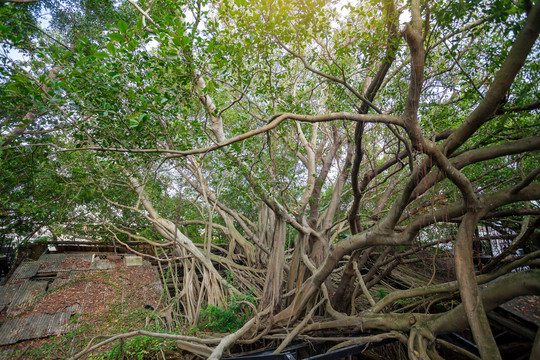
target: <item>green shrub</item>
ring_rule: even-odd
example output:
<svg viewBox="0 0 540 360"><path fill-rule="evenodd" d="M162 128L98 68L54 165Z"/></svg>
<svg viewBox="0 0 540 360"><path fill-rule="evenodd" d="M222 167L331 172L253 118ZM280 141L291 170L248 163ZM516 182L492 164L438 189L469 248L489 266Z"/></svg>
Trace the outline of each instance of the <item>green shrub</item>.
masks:
<svg viewBox="0 0 540 360"><path fill-rule="evenodd" d="M139 360L163 359L162 350L170 350L176 348L174 340L164 339L147 336L138 336L122 341L116 342L113 348L107 352L91 356L91 360L118 360L122 359ZM150 331L164 333L169 333L158 325L151 327L147 329Z"/></svg>
<svg viewBox="0 0 540 360"><path fill-rule="evenodd" d="M172 348L173 344L172 340L166 340L145 336L138 336L126 341L116 343L112 350L102 354L94 355L91 359L98 360L115 360L120 359L139 360L162 359L162 355L160 349Z"/></svg>
<svg viewBox="0 0 540 360"><path fill-rule="evenodd" d="M250 307L246 312L247 305L241 302L247 302L256 304L256 298L251 294L244 294L242 295L236 296L229 300L226 306L221 307L210 305L208 305L205 309L201 310L201 314L198 329L222 333L229 332L233 332L239 329L253 316L253 312Z"/></svg>

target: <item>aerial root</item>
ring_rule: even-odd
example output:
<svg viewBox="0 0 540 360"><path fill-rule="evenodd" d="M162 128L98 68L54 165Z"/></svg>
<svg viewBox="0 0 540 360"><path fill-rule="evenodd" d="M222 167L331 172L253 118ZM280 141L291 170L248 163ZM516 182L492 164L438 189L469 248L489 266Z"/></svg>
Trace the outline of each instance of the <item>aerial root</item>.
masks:
<svg viewBox="0 0 540 360"><path fill-rule="evenodd" d="M189 336L150 332L151 331L140 330L119 334L107 336L100 336L94 337L84 349L68 360L76 360L103 346L115 341L137 336L147 336L157 338L176 340L177 346L181 349L206 358L216 360L220 359L225 351L233 344L239 340L243 336L252 328L257 328L260 324L260 318L266 315L270 312L270 307L260 312L259 312L252 318L241 328L237 331L222 338L200 338ZM107 339L94 345L91 344L99 337L107 337ZM255 337L259 338L264 335L267 331ZM209 345L217 345L213 350Z"/></svg>
<svg viewBox="0 0 540 360"><path fill-rule="evenodd" d="M418 350L420 354L420 359L424 360L429 360L431 359L428 355L427 353L428 341L426 338L419 334L418 334L417 338Z"/></svg>
<svg viewBox="0 0 540 360"><path fill-rule="evenodd" d="M344 347L366 343L366 348L371 343L376 343L388 339L392 339L397 338L396 332L390 332L388 333L384 333L371 336L357 337L344 341L330 348L327 352L330 352Z"/></svg>
<svg viewBox="0 0 540 360"><path fill-rule="evenodd" d="M283 341L274 352L274 354L279 354L300 332L307 324L312 318L312 317L314 313L320 305L322 305L326 300L327 299L323 299L313 307L305 318L293 329L291 333L289 333Z"/></svg>
<svg viewBox="0 0 540 360"><path fill-rule="evenodd" d="M431 331L424 326L416 324L411 327L408 340L406 344L407 346L409 359L412 360L440 360L440 357L437 352L434 346L436 338ZM417 320L413 318L414 322Z"/></svg>
<svg viewBox="0 0 540 360"><path fill-rule="evenodd" d="M469 359L476 360L481 360L480 358L468 351L462 348L444 340L440 339L436 339L435 342L459 354L469 358Z"/></svg>
<svg viewBox="0 0 540 360"><path fill-rule="evenodd" d="M263 316L269 312L270 312L270 307L264 310L257 315L256 315L247 322L240 329L235 332L228 335L221 339L219 343L208 358L208 360L217 360L221 359L224 351L226 350L246 333L253 327L258 323L259 316Z"/></svg>
<svg viewBox="0 0 540 360"><path fill-rule="evenodd" d="M137 330L131 332L114 335L112 335L105 340L99 343L92 346L92 341L97 338L93 338L85 348L81 351L73 356L68 360L74 360L78 359L87 354L103 346L117 340L124 339L136 336L148 336L157 338L170 339L180 341L184 343L194 342L202 345L207 344L217 344L222 340L218 338L203 339L195 337L189 336L179 335L160 333L151 332L143 330Z"/></svg>
<svg viewBox="0 0 540 360"><path fill-rule="evenodd" d="M415 339L417 335L417 330L413 327L410 332L407 346L408 352L409 360L419 360L419 356L420 354L414 349Z"/></svg>
<svg viewBox="0 0 540 360"><path fill-rule="evenodd" d="M177 347L193 354L207 358L212 354L212 348L209 347L203 344L198 344L180 340L177 340L176 343Z"/></svg>
<svg viewBox="0 0 540 360"><path fill-rule="evenodd" d="M432 360L444 360L444 358L439 355L436 349L436 342L435 344L434 342L430 344L427 350L428 352L428 354Z"/></svg>

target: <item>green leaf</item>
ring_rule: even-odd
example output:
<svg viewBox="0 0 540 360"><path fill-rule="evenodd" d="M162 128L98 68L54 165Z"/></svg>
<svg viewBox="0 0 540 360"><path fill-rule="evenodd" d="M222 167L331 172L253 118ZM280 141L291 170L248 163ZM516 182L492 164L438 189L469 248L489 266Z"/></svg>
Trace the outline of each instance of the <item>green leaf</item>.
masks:
<svg viewBox="0 0 540 360"><path fill-rule="evenodd" d="M127 23L125 21L121 20L119 20L117 24L118 28L121 33L126 33L128 28Z"/></svg>
<svg viewBox="0 0 540 360"><path fill-rule="evenodd" d="M104 59L109 57L109 55L105 52L97 52L93 54L94 57L100 59Z"/></svg>
<svg viewBox="0 0 540 360"><path fill-rule="evenodd" d="M116 54L116 50L114 44L111 42L109 42L106 46L106 47L110 54L114 56Z"/></svg>
<svg viewBox="0 0 540 360"><path fill-rule="evenodd" d="M125 37L122 34L118 33L112 33L108 35L110 36L109 37L112 41L116 41L121 42L125 41Z"/></svg>
<svg viewBox="0 0 540 360"><path fill-rule="evenodd" d="M213 92L215 88L215 84L214 81L210 80L207 83L207 84L206 88L208 92Z"/></svg>
<svg viewBox="0 0 540 360"><path fill-rule="evenodd" d="M174 44L178 46L182 46L182 38L181 38L177 36L173 35L172 40Z"/></svg>
<svg viewBox="0 0 540 360"><path fill-rule="evenodd" d="M130 118L129 121L129 127L132 128L136 128L139 124L139 118Z"/></svg>
<svg viewBox="0 0 540 360"><path fill-rule="evenodd" d="M181 46L184 47L188 45L190 43L191 39L189 37L185 36L183 36L181 40Z"/></svg>

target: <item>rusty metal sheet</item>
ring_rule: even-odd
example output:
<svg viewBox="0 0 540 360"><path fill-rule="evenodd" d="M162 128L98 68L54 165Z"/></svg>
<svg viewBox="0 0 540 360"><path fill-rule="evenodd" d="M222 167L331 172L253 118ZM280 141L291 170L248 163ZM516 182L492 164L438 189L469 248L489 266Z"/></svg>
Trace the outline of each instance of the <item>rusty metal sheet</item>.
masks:
<svg viewBox="0 0 540 360"><path fill-rule="evenodd" d="M4 307L10 303L11 303L12 299L14 295L18 290L21 285L20 283L16 284L9 284L4 286L0 286L0 313L4 308Z"/></svg>
<svg viewBox="0 0 540 360"><path fill-rule="evenodd" d="M44 293L47 287L48 281L34 281L28 280L21 285L16 293L11 300L11 303L7 310L7 316L15 316L22 313L31 302L34 299L38 296Z"/></svg>
<svg viewBox="0 0 540 360"><path fill-rule="evenodd" d="M77 258L90 261L92 260L93 255L92 253L76 254L63 253L60 253L56 254L42 254L38 261L41 262L56 262L60 263L62 261L67 258Z"/></svg>
<svg viewBox="0 0 540 360"><path fill-rule="evenodd" d="M28 279L32 277L36 274L40 267L40 264L36 262L23 262L22 264L18 266L16 270L15 270L8 283L14 283L18 281Z"/></svg>
<svg viewBox="0 0 540 360"><path fill-rule="evenodd" d="M69 268L60 268L64 260L72 258L75 259L84 260L90 263L93 258L93 254L43 254L38 261L41 267L38 271L39 273L56 272L62 272L76 270L87 270L90 266L76 266L75 264Z"/></svg>
<svg viewBox="0 0 540 360"><path fill-rule="evenodd" d="M62 258L58 256L56 256L60 254L44 254L39 258L38 263L40 263L40 268L37 273L40 273L57 272L59 264L61 263L62 259Z"/></svg>
<svg viewBox="0 0 540 360"><path fill-rule="evenodd" d="M56 289L68 283L71 279L69 278L60 278L56 277L50 286L50 289Z"/></svg>
<svg viewBox="0 0 540 360"><path fill-rule="evenodd" d="M61 334L71 330L71 325L69 321L72 314L78 311L76 306L71 306L63 311L53 314L38 314L22 317L9 319L4 322L0 328L0 346L16 343L20 341L52 336Z"/></svg>

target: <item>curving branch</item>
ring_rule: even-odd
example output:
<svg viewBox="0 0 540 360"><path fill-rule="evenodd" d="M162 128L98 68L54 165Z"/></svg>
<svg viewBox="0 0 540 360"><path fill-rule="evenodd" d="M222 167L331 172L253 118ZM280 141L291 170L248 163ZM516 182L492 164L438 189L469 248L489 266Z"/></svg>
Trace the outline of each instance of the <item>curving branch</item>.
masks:
<svg viewBox="0 0 540 360"><path fill-rule="evenodd" d="M53 144L47 144L56 148L62 152L89 151L109 152L154 154L159 153L168 155L167 158L175 158L198 154L205 154L210 152L247 139L269 131L275 128L283 122L287 120L291 120L310 123L327 122L341 120L348 120L358 122L366 122L392 124L402 127L403 123L400 117L391 115L375 114L358 114L343 112L334 113L319 115L306 115L289 113L285 113L274 116L266 125L207 147L182 151L181 150L163 149L118 148L90 146L78 148L72 148L68 149L59 147Z"/></svg>

